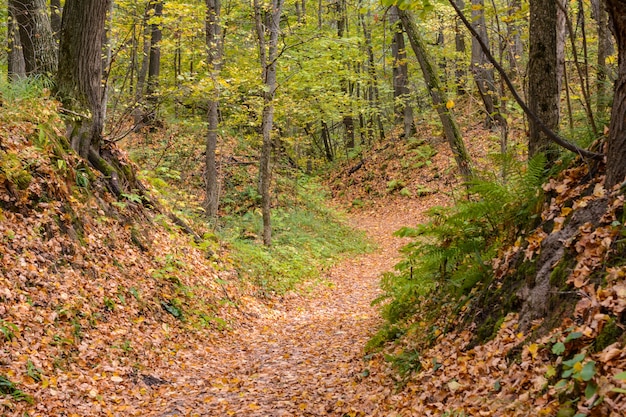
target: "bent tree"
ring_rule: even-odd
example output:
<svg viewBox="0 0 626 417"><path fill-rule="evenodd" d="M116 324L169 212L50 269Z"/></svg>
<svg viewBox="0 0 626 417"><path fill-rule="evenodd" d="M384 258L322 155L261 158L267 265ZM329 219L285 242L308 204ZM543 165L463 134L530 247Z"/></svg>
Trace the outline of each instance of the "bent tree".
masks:
<svg viewBox="0 0 626 417"><path fill-rule="evenodd" d="M417 58L430 94L433 105L437 112L443 126L444 133L453 153L461 174L465 180L470 180L473 176L470 157L465 147L460 130L455 120L446 105L447 102L444 91L440 84L438 75L426 50L425 44L416 26L412 17L408 11L399 9L398 14L413 50Z"/></svg>

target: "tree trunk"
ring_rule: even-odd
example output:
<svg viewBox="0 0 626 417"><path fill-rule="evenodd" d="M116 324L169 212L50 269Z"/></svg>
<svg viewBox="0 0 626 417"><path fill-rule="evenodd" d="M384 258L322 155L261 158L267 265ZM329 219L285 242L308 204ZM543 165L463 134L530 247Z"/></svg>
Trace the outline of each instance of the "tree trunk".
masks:
<svg viewBox="0 0 626 417"><path fill-rule="evenodd" d="M205 207L208 218L216 218L218 213L219 201L219 182L216 159L216 152L218 136L219 118L219 83L217 79L222 68L223 46L223 42L220 19L221 15L221 0L206 0L207 9L206 22L207 64L211 72L211 76L215 90L209 102L209 108L207 116L207 133L205 159L205 178L206 192Z"/></svg>
<svg viewBox="0 0 626 417"><path fill-rule="evenodd" d="M486 113L485 126L490 128L496 121L501 124L505 119L500 115L498 107L498 95L495 87L494 72L483 51L480 45L476 39L472 38L471 68L478 91L484 105ZM471 14L474 27L483 42L488 46L489 42L486 27L484 8L484 0L471 0L472 10Z"/></svg>
<svg viewBox="0 0 626 417"><path fill-rule="evenodd" d="M568 3L567 1L559 0L554 0L560 2L563 7L557 5L556 26L556 66L557 88L559 92L559 97L562 90L563 76L565 65L565 47L567 36L567 25L566 25L568 17L567 13ZM560 113L560 99L558 103ZM582 79L581 82L585 82Z"/></svg>
<svg viewBox="0 0 626 417"><path fill-rule="evenodd" d="M529 39L530 47L528 69L528 106L548 128L554 131L558 129L559 121L559 94L557 76L557 59L556 12L557 8L555 0L530 0L530 26ZM554 161L557 155L555 146L531 118L530 122L529 149L529 158L533 157L540 152L544 152L549 161Z"/></svg>
<svg viewBox="0 0 626 417"><path fill-rule="evenodd" d="M57 43L59 42L61 29L62 10L61 1L59 0L50 0L50 19L51 27L54 38Z"/></svg>
<svg viewBox="0 0 626 417"><path fill-rule="evenodd" d="M12 10L19 26L20 38L25 64L26 75L42 75L50 77L54 74L57 68L57 63L56 44L53 35L47 7L45 0L10 0Z"/></svg>
<svg viewBox="0 0 626 417"><path fill-rule="evenodd" d="M465 88L466 78L467 74L464 66L466 49L465 38L463 32L460 27L458 16L455 20L455 50L457 54L455 58L455 77L457 89L457 95L463 95L466 93ZM460 10L465 8L464 0L455 0Z"/></svg>
<svg viewBox="0 0 626 417"><path fill-rule="evenodd" d="M346 34L348 27L348 22L346 0L338 0L336 4L337 6L337 35L339 39L343 38ZM344 126L345 134L345 145L347 149L353 149L355 145L354 128L354 121L351 113L352 109L350 107L347 112L342 115L342 122ZM349 80L343 79L341 81L342 89L346 97L351 97L351 86Z"/></svg>
<svg viewBox="0 0 626 417"><path fill-rule="evenodd" d="M401 22L399 20L397 6L392 6L388 11L391 28L393 34L391 47L393 58L393 69L394 109L397 124L402 122L405 140L409 138L416 132L413 117L413 110L410 99L410 92L408 86L408 70L404 32Z"/></svg>
<svg viewBox="0 0 626 417"><path fill-rule="evenodd" d="M322 129L321 132L321 136L324 147L325 155L328 162L332 162L334 158L333 153L331 141L330 133L327 122L323 120L321 122Z"/></svg>
<svg viewBox="0 0 626 417"><path fill-rule="evenodd" d="M162 34L160 18L162 17L163 11L163 1L161 0L153 1L154 13L152 17L157 20L151 24L151 38L149 58L147 90L147 98L155 104L157 98L156 95L156 91L158 87L160 72L161 56L160 43L162 39Z"/></svg>
<svg viewBox="0 0 626 417"><path fill-rule="evenodd" d="M151 28L148 22L153 9L153 4L149 3L148 2L142 23L143 33L142 62L137 74L136 95L136 101L142 101L145 91L146 80L148 73L150 51L151 49L151 40L150 36L151 32Z"/></svg>
<svg viewBox="0 0 626 417"><path fill-rule="evenodd" d="M384 138L384 128L382 123L381 114L377 76L376 72L374 55L373 50L371 32L363 15L359 15L363 32L368 60L369 88L369 102L372 113L370 124L370 130L373 136L373 125L375 121L378 128L379 138L382 142Z"/></svg>
<svg viewBox="0 0 626 417"><path fill-rule="evenodd" d="M610 102L610 98L607 92L608 76L607 58L613 53L612 49L612 44L610 36L608 16L602 0L592 0L592 11L597 23L597 34L598 40L596 88L596 111L600 116L605 113Z"/></svg>
<svg viewBox="0 0 626 417"><path fill-rule="evenodd" d="M432 100L433 105L437 112L444 128L444 133L454 155L461 174L465 180L471 179L473 175L471 165L471 161L464 145L461 133L455 120L450 112L446 107L447 100L445 94L439 82L438 76L427 54L423 40L420 35L417 28L410 15L406 10L399 10L399 16L409 39L410 43L419 63Z"/></svg>
<svg viewBox="0 0 626 417"><path fill-rule="evenodd" d="M515 77L519 72L517 60L522 56L524 50L521 38L521 33L519 19L514 17L521 8L521 0L508 0L508 13L509 17L507 21L507 33L508 43L507 54L510 68Z"/></svg>
<svg viewBox="0 0 626 417"><path fill-rule="evenodd" d="M26 77L26 66L21 44L18 24L15 18L15 13L11 2L9 2L8 9L9 18L7 24L7 49L8 53L7 62L7 70L8 80L12 82Z"/></svg>
<svg viewBox="0 0 626 417"><path fill-rule="evenodd" d="M626 3L622 0L606 0L608 14L611 18L613 22L614 34L616 40L618 52L618 78L614 87L614 97L609 130L609 134L607 154L607 167L606 188L610 189L614 186L623 182L626 176Z"/></svg>
<svg viewBox="0 0 626 417"><path fill-rule="evenodd" d="M59 66L57 74L57 86L58 94L65 108L81 116L70 122L72 148L76 150L82 158L88 158L91 150L99 154L104 122L101 118L104 92L102 84L103 66L103 43L105 36L105 23L110 0L67 0L64 9L59 54Z"/></svg>
<svg viewBox="0 0 626 417"><path fill-rule="evenodd" d="M266 246L270 246L272 233L271 226L271 157L272 141L271 134L273 126L274 107L273 100L277 86L276 71L276 61L278 57L278 43L280 28L280 22L284 0L272 0L268 16L268 25L269 39L266 39L265 28L263 27L261 6L259 0L254 0L254 10L257 36L259 41L260 60L264 85L264 102L261 127L263 140L260 159L259 176L259 191L261 195L262 203L263 227L263 241Z"/></svg>

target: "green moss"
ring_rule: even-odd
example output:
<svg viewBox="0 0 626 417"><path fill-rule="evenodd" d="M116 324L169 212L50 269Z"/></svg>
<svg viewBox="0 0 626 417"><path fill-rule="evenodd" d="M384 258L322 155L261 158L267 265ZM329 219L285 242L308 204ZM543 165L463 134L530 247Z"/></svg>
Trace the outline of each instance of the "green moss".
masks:
<svg viewBox="0 0 626 417"><path fill-rule="evenodd" d="M550 284L554 287L560 289L567 285L566 283L569 276L571 272L573 264L573 259L569 259L565 255L558 263L554 268L550 276Z"/></svg>
<svg viewBox="0 0 626 417"><path fill-rule="evenodd" d="M593 352L599 352L603 350L608 346L616 342L621 338L625 331L619 326L614 318L610 318L594 341L593 348Z"/></svg>
<svg viewBox="0 0 626 417"><path fill-rule="evenodd" d="M24 167L22 162L17 154L12 153L0 152L0 169L4 174L7 180L21 190L27 189L33 178L31 174Z"/></svg>

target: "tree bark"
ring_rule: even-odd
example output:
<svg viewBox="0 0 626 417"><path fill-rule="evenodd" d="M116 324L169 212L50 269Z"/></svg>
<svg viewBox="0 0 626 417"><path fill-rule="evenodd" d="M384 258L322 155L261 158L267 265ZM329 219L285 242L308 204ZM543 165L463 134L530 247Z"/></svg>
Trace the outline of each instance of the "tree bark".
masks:
<svg viewBox="0 0 626 417"><path fill-rule="evenodd" d="M15 18L15 13L11 2L9 2L8 9L9 18L7 24L7 49L8 53L7 62L7 70L8 80L12 82L26 77L26 65L24 59L20 37L18 24Z"/></svg>
<svg viewBox="0 0 626 417"><path fill-rule="evenodd" d="M261 127L263 139L260 158L259 177L259 191L261 195L262 203L263 227L263 241L266 246L270 246L272 240L271 217L271 159L272 139L271 134L273 126L274 107L273 100L277 86L276 69L276 61L278 57L278 42L280 30L280 22L284 0L271 0L268 16L268 27L269 39L266 38L266 32L263 26L260 0L254 0L254 10L257 36L259 41L259 56L262 69L264 88L263 98L264 102Z"/></svg>
<svg viewBox="0 0 626 417"><path fill-rule="evenodd" d="M19 26L20 38L25 64L26 75L41 75L50 77L53 76L57 68L57 61L56 46L51 27L50 19L47 12L46 0L9 0L16 20Z"/></svg>
<svg viewBox="0 0 626 417"><path fill-rule="evenodd" d="M464 65L465 60L464 58L466 51L466 47L465 38L461 30L458 16L455 20L455 50L457 54L455 58L455 75L457 90L457 95L463 95L466 93L465 86L467 74ZM465 8L464 0L455 0L460 10Z"/></svg>
<svg viewBox="0 0 626 417"><path fill-rule="evenodd" d="M605 185L607 189L611 189L615 185L620 184L625 180L626 174L626 3L622 0L606 0L607 10L613 22L614 34L616 40L618 52L618 77L614 87L614 97L609 130L609 135L607 151L607 164L606 168L607 174Z"/></svg>
<svg viewBox="0 0 626 417"><path fill-rule="evenodd" d="M151 28L148 22L153 9L153 4L149 3L147 5L142 23L143 33L142 62L137 74L136 95L136 101L141 101L144 97L146 81L148 73L149 61L151 45Z"/></svg>
<svg viewBox="0 0 626 417"><path fill-rule="evenodd" d="M152 18L157 20L151 24L151 38L148 70L147 97L152 101L156 101L156 91L158 87L160 73L161 55L160 43L162 39L161 21L159 21L163 13L163 0L152 1L154 12Z"/></svg>
<svg viewBox="0 0 626 417"><path fill-rule="evenodd" d="M359 16L365 41L365 46L368 60L369 88L369 103L372 114L370 118L370 135L373 135L373 125L375 122L378 128L379 140L384 140L384 127L382 123L378 85L372 41L371 31L367 23L364 15L360 14Z"/></svg>
<svg viewBox="0 0 626 417"><path fill-rule="evenodd" d="M607 58L613 53L613 49L610 36L608 16L602 0L592 0L592 13L597 22L597 34L598 40L596 88L596 112L601 115L605 113L610 102L610 98L607 92L608 76Z"/></svg>
<svg viewBox="0 0 626 417"><path fill-rule="evenodd" d="M521 35L519 19L512 17L518 13L521 8L521 0L508 0L508 8L507 13L509 16L507 23L507 35L508 41L507 54L510 68L515 76L519 73L518 64L518 59L522 56L524 48L521 39Z"/></svg>
<svg viewBox="0 0 626 417"><path fill-rule="evenodd" d="M555 0L530 0L530 30L529 38L530 48L528 68L528 105L531 111L552 131L558 130L559 120L559 94L557 76L557 56L556 51L557 47L556 24L557 8ZM530 122L529 149L529 158L533 157L540 152L545 152L548 161L554 161L556 157L556 150L549 138L531 118Z"/></svg>
<svg viewBox="0 0 626 417"><path fill-rule="evenodd" d="M498 105L498 97L495 86L495 79L493 70L476 38L472 38L471 68L478 91L485 108L486 113L485 125L490 128L495 121L502 123L504 120L499 112ZM471 12L473 24L476 31L484 43L489 47L489 39L487 34L484 10L484 0L471 0L472 12Z"/></svg>
<svg viewBox="0 0 626 417"><path fill-rule="evenodd" d="M348 21L346 0L337 0L336 4L337 10L337 35L339 39L343 38L345 36L348 29ZM347 149L353 149L355 145L354 126L354 122L350 107L342 116L342 122L344 126L345 134L345 145ZM352 88L349 80L343 79L341 81L342 89L346 97L350 97Z"/></svg>
<svg viewBox="0 0 626 417"><path fill-rule="evenodd" d="M396 123L402 123L405 138L408 139L415 133L415 126L413 118L413 110L410 100L410 91L408 87L408 68L403 28L398 16L398 10L397 6L393 6L388 10L389 21L393 35L391 47L393 59L393 68L394 110L396 119Z"/></svg>
<svg viewBox="0 0 626 417"><path fill-rule="evenodd" d="M51 27L54 38L57 43L59 42L61 29L62 10L61 1L59 0L50 0L50 19Z"/></svg>
<svg viewBox="0 0 626 417"><path fill-rule="evenodd" d="M205 208L208 217L213 219L217 217L219 205L219 182L216 159L216 153L218 136L219 118L219 85L218 78L222 67L223 49L223 40L221 28L221 0L206 0L207 9L206 22L207 64L209 68L214 87L214 96L210 98L207 119L208 126L206 142L205 163L205 183L206 189Z"/></svg>
<svg viewBox="0 0 626 417"><path fill-rule="evenodd" d="M103 101L104 90L102 85L103 67L103 44L105 37L106 16L109 9L110 0L66 0L63 15L59 54L59 66L57 74L57 93L63 104L65 109L82 116L69 120L71 146L86 160L91 151L99 153L101 145L102 133L104 124L102 106L106 105Z"/></svg>
<svg viewBox="0 0 626 417"><path fill-rule="evenodd" d="M444 133L454 155L461 174L466 181L473 177L470 158L464 145L461 133L455 119L446 107L447 100L444 92L439 82L438 76L427 54L423 39L421 37L416 26L408 12L404 10L399 10L399 16L409 39L410 43L419 63L434 106L442 123L444 129Z"/></svg>

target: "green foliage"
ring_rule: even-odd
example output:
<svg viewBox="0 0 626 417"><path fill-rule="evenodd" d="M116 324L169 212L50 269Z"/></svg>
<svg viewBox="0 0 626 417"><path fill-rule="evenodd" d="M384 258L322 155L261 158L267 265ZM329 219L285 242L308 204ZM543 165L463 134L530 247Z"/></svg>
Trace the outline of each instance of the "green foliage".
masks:
<svg viewBox="0 0 626 417"><path fill-rule="evenodd" d="M365 241L364 236L345 225L338 214L324 206L324 193L319 185L309 178L303 177L298 180L295 198L301 205L290 204L290 206L274 209L272 214L273 230L273 244L270 248L263 246L258 237L262 229L262 219L257 211L246 212L243 216L229 216L225 218L224 232L233 249L233 256L241 271L267 293L283 293L292 289L299 283L305 280L318 278L322 269L327 267L346 254L360 253L368 250L369 246Z"/></svg>
<svg viewBox="0 0 626 417"><path fill-rule="evenodd" d="M17 388L17 385L4 376L0 374L0 393L2 394L11 396L15 401L24 401L30 404L34 404L34 399L29 395Z"/></svg>
<svg viewBox="0 0 626 417"><path fill-rule="evenodd" d="M390 362L399 374L404 377L409 376L411 373L420 371L422 367L420 359L420 354L418 350L412 349L413 350L404 351L399 354L395 355L385 355L385 359Z"/></svg>
<svg viewBox="0 0 626 417"><path fill-rule="evenodd" d="M4 321L6 320L0 320L0 332L5 340L10 341L14 339L16 335L19 331L18 327L14 324L10 322Z"/></svg>
<svg viewBox="0 0 626 417"><path fill-rule="evenodd" d="M429 213L431 221L413 228L405 227L395 233L400 237L410 237L415 239L403 248L404 259L395 266L395 271L384 274L382 281L383 294L374 303L391 300L382 307L383 316L391 323L401 322L415 313L420 299L438 288L446 295L456 299L467 296L477 284L488 282L491 277L490 261L504 242L510 237L512 223L521 229L534 214L541 197L540 186L543 181L545 158L539 156L530 161L525 171L519 165L509 171L508 182L476 180L468 184L469 199L457 202L452 208L433 208Z"/></svg>

